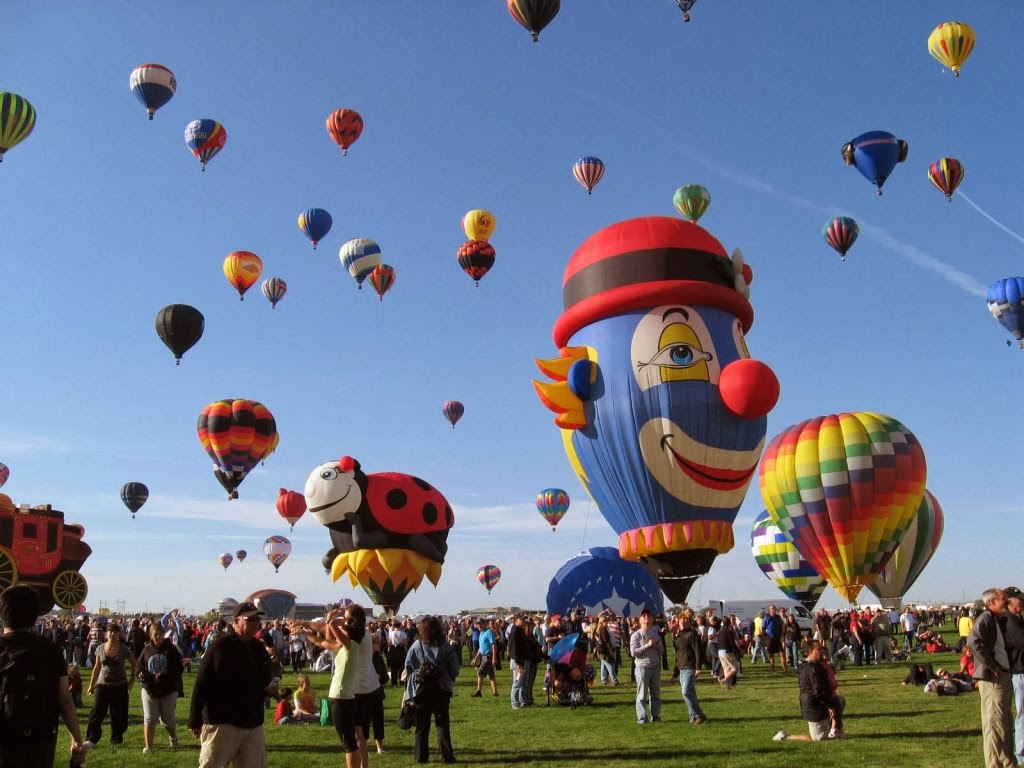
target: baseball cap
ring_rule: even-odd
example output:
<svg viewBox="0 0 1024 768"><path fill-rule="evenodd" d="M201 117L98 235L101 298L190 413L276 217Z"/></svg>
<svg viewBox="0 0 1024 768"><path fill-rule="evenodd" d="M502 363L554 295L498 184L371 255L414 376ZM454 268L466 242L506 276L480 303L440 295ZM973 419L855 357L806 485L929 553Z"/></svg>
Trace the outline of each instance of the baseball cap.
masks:
<svg viewBox="0 0 1024 768"><path fill-rule="evenodd" d="M1024 599L1024 593L1018 588L1014 586L1009 586L1004 589L1005 596L1007 599L1014 598Z"/></svg>
<svg viewBox="0 0 1024 768"><path fill-rule="evenodd" d="M250 602L242 602L234 609L233 616L235 618L246 618L263 615L263 612L256 607L254 603Z"/></svg>

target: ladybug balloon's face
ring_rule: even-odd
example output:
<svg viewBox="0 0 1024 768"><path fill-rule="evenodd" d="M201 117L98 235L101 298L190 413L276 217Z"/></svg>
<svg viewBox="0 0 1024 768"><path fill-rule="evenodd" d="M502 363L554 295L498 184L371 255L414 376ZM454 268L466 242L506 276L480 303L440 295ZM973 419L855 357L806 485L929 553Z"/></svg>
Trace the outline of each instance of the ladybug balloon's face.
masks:
<svg viewBox="0 0 1024 768"><path fill-rule="evenodd" d="M318 522L324 525L340 522L349 514L357 511L362 500L362 492L355 479L356 468L343 471L338 461L332 461L320 465L309 474L306 481L304 492L308 510Z"/></svg>

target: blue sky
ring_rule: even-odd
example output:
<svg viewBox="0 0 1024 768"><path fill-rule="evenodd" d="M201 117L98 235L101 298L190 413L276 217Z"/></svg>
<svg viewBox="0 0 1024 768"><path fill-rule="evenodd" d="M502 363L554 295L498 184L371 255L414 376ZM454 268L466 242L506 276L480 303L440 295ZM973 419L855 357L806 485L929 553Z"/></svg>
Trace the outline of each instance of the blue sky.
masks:
<svg viewBox="0 0 1024 768"><path fill-rule="evenodd" d="M688 25L666 0L569 0L535 45L498 0L294 2L40 4L15 0L7 5L0 88L28 97L38 112L37 129L0 164L3 204L0 257L4 278L0 458L12 471L4 490L18 503L49 503L85 526L94 553L85 566L91 605L205 610L221 598L277 586L310 603L363 595L322 573L328 532L307 516L290 533L273 506L278 487L301 489L308 470L343 453L357 457L367 472L398 471L422 476L444 492L457 513L442 581L406 598L404 611L446 611L489 604L540 606L557 566L581 550L617 541L570 471L555 427L533 392L534 359L555 355L550 328L560 312L562 271L577 244L605 225L638 215L673 215L672 192L686 182L708 186L713 203L701 223L730 250L739 245L753 269L751 353L773 367L783 387L767 436L806 418L839 411L876 410L901 419L922 441L929 463L928 486L946 510L946 532L936 556L908 597L927 602L971 598L990 585L1013 583L1021 507L1015 446L1023 356L985 309L989 284L1020 273L1019 126L1017 39L1024 8L1009 3L904 2L872 13L861 3L698 2ZM282 436L279 450L242 483L239 501L227 501L195 436L195 417L208 402L227 397L254 398L271 408ZM695 599L777 597L749 556L749 529L762 504L753 485L735 523L737 544L691 592ZM842 143L877 128L909 141L909 160L895 169L882 196L839 156ZM495 213L497 263L477 289L456 263L463 212L479 206ZM383 301L356 286L338 264L338 247L357 235L376 239L398 278ZM256 287L241 302L221 274L221 261L232 250L254 250L290 290L273 312ZM206 333L177 368L152 328L159 307L190 303L206 316ZM957 80L926 53L926 38L938 22L965 20L977 30L978 46ZM178 92L150 123L127 87L132 68L152 60L176 72ZM189 120L210 117L226 126L228 143L203 174L181 138ZM345 158L327 137L323 119L339 106L359 110L367 126ZM958 157L967 169L961 195L949 203L926 180L927 165L942 156ZM844 264L822 241L822 224L839 213L856 217L862 234ZM566 488L575 501L554 535L535 512L534 495L548 485ZM314 252L295 225L298 212L312 205L330 210L335 227ZM578 156L602 157L606 176L589 198L569 172ZM270 534L289 535L295 551L276 575L260 553ZM151 498L133 521L117 494L130 479L148 484ZM482 563L499 564L504 578L489 598L474 578ZM453 431L439 411L448 398L464 401L467 414ZM222 571L216 555L241 548L251 557Z"/></svg>

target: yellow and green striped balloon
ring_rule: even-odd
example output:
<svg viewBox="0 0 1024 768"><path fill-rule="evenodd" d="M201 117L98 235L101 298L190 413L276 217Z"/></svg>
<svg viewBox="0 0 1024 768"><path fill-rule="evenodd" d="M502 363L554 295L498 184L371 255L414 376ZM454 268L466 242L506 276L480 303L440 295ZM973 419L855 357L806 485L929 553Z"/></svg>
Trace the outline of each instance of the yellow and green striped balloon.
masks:
<svg viewBox="0 0 1024 768"><path fill-rule="evenodd" d="M10 92L0 91L0 163L4 154L23 140L31 133L35 125L36 117L35 110L26 98Z"/></svg>

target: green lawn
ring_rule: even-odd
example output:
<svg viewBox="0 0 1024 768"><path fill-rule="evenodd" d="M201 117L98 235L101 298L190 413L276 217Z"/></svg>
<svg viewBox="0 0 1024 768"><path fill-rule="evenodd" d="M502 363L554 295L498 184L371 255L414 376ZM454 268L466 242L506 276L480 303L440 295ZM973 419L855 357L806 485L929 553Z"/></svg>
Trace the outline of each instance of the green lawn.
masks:
<svg viewBox="0 0 1024 768"><path fill-rule="evenodd" d="M814 744L771 741L775 731L807 732L798 709L796 674L771 673L765 666L746 664L743 680L731 691L725 691L709 676L700 678L698 693L709 720L702 726L690 725L678 687L663 676L663 723L635 724L633 686L593 688L594 704L577 710L545 704L540 678L537 684L535 708L512 711L508 701L509 671L499 672L499 697L472 698L474 670L465 667L452 702L452 733L457 760L465 765L584 766L678 767L688 760L720 766L783 768L790 766L925 766L954 759L958 766L982 766L978 693L939 698L924 694L920 688L899 685L908 665L848 667L837 675L847 700L846 723L849 740ZM131 722L124 745L116 749L109 744L109 723L104 727L104 740L87 758L90 767L150 765L159 768L198 764L198 743L181 727L179 749L172 753L160 728L153 754L142 755L141 706L137 689L132 692ZM334 728L317 726L273 726L270 710L266 729L271 767L335 768L345 764ZM384 767L411 764L412 731L402 732L394 724L402 689L387 688L385 755L371 754L370 765ZM929 654L926 658L936 666L958 666L954 654ZM194 675L186 675L186 699L179 702L178 716L184 724L188 706L187 697ZM326 674L313 675L316 690L325 693L329 679ZM79 713L84 731L90 699ZM60 742L61 755L68 745L65 729ZM294 686L294 675L288 673L282 684ZM629 678L628 668L619 675L624 684ZM439 762L435 751L430 761Z"/></svg>

